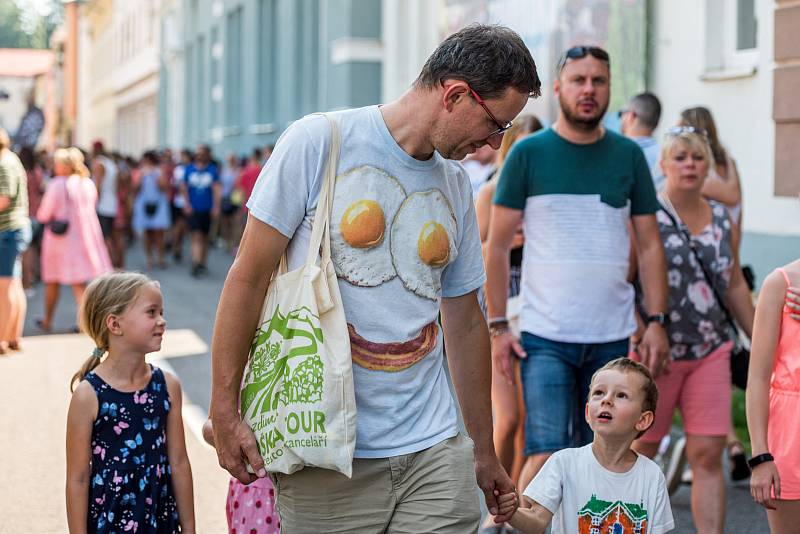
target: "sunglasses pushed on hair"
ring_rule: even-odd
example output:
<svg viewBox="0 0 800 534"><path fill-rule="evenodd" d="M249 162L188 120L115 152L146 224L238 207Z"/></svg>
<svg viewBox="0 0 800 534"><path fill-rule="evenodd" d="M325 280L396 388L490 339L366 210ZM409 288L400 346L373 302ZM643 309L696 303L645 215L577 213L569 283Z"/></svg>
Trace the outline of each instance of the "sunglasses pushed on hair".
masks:
<svg viewBox="0 0 800 534"><path fill-rule="evenodd" d="M605 50L599 47L593 46L580 45L568 49L564 54L559 62L558 67L559 73L564 67L569 59L581 59L589 55L610 65L610 56Z"/></svg>
<svg viewBox="0 0 800 534"><path fill-rule="evenodd" d="M676 126L668 129L665 133L665 137L677 137L684 134L697 134L707 138L707 133L705 130L691 126Z"/></svg>

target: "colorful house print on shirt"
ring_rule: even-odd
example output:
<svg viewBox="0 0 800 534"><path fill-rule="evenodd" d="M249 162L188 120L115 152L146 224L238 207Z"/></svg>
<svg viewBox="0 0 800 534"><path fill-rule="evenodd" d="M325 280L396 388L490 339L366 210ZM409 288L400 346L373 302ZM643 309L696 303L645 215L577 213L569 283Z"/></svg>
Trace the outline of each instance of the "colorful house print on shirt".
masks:
<svg viewBox="0 0 800 534"><path fill-rule="evenodd" d="M600 500L593 494L591 498L578 513L578 534L647 534L648 518L648 513L642 506L633 504L623 503L622 501L610 502Z"/></svg>

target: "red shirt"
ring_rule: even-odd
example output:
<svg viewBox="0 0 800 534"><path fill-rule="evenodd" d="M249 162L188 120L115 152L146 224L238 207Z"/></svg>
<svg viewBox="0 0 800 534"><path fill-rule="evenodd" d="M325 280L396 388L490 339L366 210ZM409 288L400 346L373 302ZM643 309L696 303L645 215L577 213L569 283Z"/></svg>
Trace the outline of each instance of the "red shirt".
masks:
<svg viewBox="0 0 800 534"><path fill-rule="evenodd" d="M253 163L249 163L242 171L240 175L240 186L244 194L244 198L245 210L246 208L246 204L252 193L256 182L261 170L261 166Z"/></svg>

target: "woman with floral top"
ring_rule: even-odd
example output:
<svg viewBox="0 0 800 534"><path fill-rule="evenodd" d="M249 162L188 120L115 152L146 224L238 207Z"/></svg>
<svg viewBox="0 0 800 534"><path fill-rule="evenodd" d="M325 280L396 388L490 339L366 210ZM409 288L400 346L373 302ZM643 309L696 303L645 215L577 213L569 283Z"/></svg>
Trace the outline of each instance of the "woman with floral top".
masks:
<svg viewBox="0 0 800 534"><path fill-rule="evenodd" d="M669 432L675 407L680 409L686 435L686 454L693 471L692 510L695 526L699 532L722 532L724 523L725 487L722 465L722 455L731 423L731 382L730 365L733 337L723 305L748 336L752 333L754 309L748 288L739 267L738 250L739 233L724 205L704 198L702 189L714 159L704 132L691 127L678 127L669 131L662 146L662 165L667 184L660 196L662 208L656 215L665 250L669 290L669 315L667 328L671 353L668 370L656 379L660 395L654 424L636 444L637 450L650 457L655 456L660 442ZM724 303L717 302L717 293L723 299Z"/></svg>

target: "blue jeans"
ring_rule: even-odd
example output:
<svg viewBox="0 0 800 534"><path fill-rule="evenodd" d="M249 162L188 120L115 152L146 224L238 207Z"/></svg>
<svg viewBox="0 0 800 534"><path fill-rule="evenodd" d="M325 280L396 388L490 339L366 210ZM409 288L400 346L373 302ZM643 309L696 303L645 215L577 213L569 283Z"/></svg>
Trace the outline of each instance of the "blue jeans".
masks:
<svg viewBox="0 0 800 534"><path fill-rule="evenodd" d="M22 228L0 232L0 277L10 277L17 278L21 277L21 255L27 248L31 240L31 227L29 223Z"/></svg>
<svg viewBox="0 0 800 534"><path fill-rule="evenodd" d="M525 432L525 455L554 452L569 447L580 447L591 442L594 434L584 418L584 408L588 397L591 379L596 371L611 360L628 354L628 339L604 343L586 344L553 341L523 331L521 341L527 357L521 360L521 374L526 411Z"/></svg>

